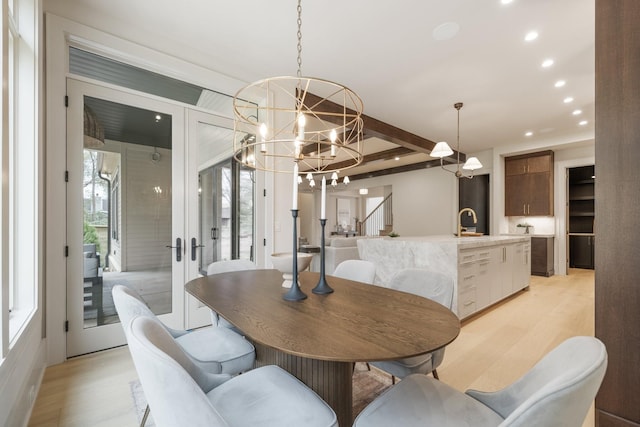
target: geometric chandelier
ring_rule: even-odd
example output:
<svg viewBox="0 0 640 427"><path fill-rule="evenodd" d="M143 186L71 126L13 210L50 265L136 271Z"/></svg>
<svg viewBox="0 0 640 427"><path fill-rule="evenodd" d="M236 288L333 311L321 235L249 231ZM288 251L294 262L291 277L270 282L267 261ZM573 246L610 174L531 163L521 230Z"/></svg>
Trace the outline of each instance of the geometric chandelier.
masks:
<svg viewBox="0 0 640 427"><path fill-rule="evenodd" d="M359 165L363 159L362 140L363 134L362 101L352 90L335 82L313 77L303 77L301 71L301 21L301 4L298 0L298 38L297 75L267 78L250 84L239 90L233 98L234 122L234 158L249 168L266 171L291 173L293 161L301 174L323 174L347 169Z"/></svg>
<svg viewBox="0 0 640 427"><path fill-rule="evenodd" d="M457 169L454 171L445 168L443 164L443 158L452 155L453 151L447 143L443 141L436 144L430 155L432 157L440 158L441 167L446 171L454 174L458 178L462 177L471 179L473 176L474 170L479 169L483 167L477 157L469 157L462 167L463 170L470 170L472 175L465 175L460 169L460 110L463 106L462 102L454 103L454 108L458 111L457 118Z"/></svg>

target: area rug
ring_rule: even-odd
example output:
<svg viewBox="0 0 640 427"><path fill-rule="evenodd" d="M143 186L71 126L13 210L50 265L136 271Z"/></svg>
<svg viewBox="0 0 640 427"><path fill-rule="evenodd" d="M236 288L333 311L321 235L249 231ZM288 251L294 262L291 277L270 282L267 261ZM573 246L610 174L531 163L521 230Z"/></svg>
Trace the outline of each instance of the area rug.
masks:
<svg viewBox="0 0 640 427"><path fill-rule="evenodd" d="M391 376L373 367L370 372L364 363L357 363L353 375L353 414L354 418L374 399L391 386ZM146 400L140 382L136 380L130 383L131 392L137 417L139 423L142 419L146 406ZM153 419L153 413L150 413L145 426L150 427L155 426Z"/></svg>

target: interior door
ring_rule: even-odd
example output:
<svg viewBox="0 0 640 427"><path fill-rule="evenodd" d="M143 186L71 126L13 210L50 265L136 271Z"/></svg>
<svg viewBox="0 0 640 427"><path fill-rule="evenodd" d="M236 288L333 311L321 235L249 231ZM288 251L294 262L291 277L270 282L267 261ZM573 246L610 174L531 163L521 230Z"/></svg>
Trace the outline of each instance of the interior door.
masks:
<svg viewBox="0 0 640 427"><path fill-rule="evenodd" d="M130 287L137 291L164 323L177 328L184 327L184 300L185 260L187 253L185 238L185 180L184 107L143 96L79 81L68 78L67 145L67 281L67 317L68 321L67 356L73 356L125 344L125 339L111 296L111 289L118 284ZM100 128L104 133L104 142L100 141Z"/></svg>

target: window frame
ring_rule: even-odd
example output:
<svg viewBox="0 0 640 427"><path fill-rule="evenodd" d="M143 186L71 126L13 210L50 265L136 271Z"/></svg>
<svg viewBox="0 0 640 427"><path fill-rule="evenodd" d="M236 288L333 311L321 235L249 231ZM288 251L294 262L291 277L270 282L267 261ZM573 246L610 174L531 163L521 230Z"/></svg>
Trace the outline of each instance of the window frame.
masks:
<svg viewBox="0 0 640 427"><path fill-rule="evenodd" d="M33 0L3 0L2 7L3 14L2 45L3 58L2 69L3 90L2 95L2 200L0 238L1 242L0 253L1 257L0 272L2 292L0 299L2 314L0 324L1 350L0 354L4 359L15 344L38 308L37 300L40 271L39 242L39 179L41 172L39 166L39 111L38 98L39 92L37 42L38 32L36 11L37 3Z"/></svg>

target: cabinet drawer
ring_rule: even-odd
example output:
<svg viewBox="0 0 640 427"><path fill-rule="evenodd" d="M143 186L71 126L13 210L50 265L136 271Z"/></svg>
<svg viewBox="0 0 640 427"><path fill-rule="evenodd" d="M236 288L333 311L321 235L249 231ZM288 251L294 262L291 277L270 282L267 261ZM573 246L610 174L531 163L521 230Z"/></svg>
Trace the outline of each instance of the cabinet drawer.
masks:
<svg viewBox="0 0 640 427"><path fill-rule="evenodd" d="M464 252L460 252L459 259L459 264L461 267L469 264L473 264L477 259L478 257L478 253L474 251L462 251Z"/></svg>
<svg viewBox="0 0 640 427"><path fill-rule="evenodd" d="M473 286L459 293L458 302L458 317L463 318L472 314L476 311L477 307L476 300L476 288Z"/></svg>
<svg viewBox="0 0 640 427"><path fill-rule="evenodd" d="M459 292L462 292L466 289L470 287L475 286L477 278L477 265L474 263L468 263L470 264L460 265L458 272L458 284Z"/></svg>

